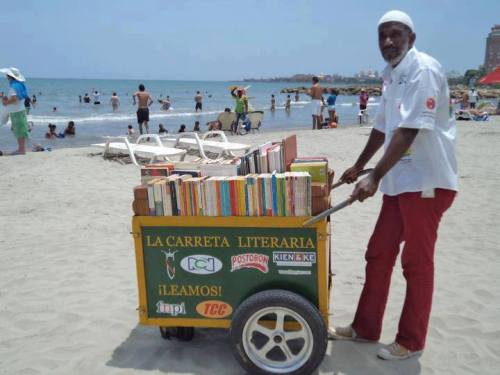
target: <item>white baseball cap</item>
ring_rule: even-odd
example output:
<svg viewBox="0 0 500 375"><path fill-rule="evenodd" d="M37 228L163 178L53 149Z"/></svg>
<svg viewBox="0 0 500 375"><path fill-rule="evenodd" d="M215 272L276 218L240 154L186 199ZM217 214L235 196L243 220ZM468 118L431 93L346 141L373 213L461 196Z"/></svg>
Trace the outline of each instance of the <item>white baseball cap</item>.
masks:
<svg viewBox="0 0 500 375"><path fill-rule="evenodd" d="M398 22L403 24L407 26L411 29L412 32L414 32L414 25L412 20L408 14L404 12L397 10L391 10L384 14L380 19L378 23L377 27L384 23L391 22Z"/></svg>
<svg viewBox="0 0 500 375"><path fill-rule="evenodd" d="M25 78L18 69L14 67L9 67L11 68L4 68L0 69L0 73L6 74L7 75L13 78L18 81L23 82L25 81Z"/></svg>

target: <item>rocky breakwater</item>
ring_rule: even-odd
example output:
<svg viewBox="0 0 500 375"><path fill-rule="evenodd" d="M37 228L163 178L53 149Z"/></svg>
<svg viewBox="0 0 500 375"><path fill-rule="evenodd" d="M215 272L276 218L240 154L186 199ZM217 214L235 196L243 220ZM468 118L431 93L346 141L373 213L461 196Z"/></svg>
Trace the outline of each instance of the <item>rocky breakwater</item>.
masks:
<svg viewBox="0 0 500 375"><path fill-rule="evenodd" d="M325 86L323 88L325 93L329 92L329 90L333 88L337 91L338 95L342 95L355 96L360 94L362 88L364 88L367 92L369 96L381 96L381 86L355 86L343 87ZM298 91L300 93L306 93L310 87L306 87L302 86L303 87L289 88L285 88L281 90L281 93L292 94Z"/></svg>
<svg viewBox="0 0 500 375"><path fill-rule="evenodd" d="M492 88L485 86L479 86L477 90L481 99L493 99L500 98L500 88ZM468 95L469 89L467 86L461 85L458 85L450 87L450 94L451 98L461 100L464 96Z"/></svg>
<svg viewBox="0 0 500 375"><path fill-rule="evenodd" d="M363 88L365 89L370 96L381 96L381 86L353 86L343 87L327 86L323 88L326 94L332 87L341 95L358 96ZM479 87L478 92L481 99L493 99L500 98L500 88ZM452 99L462 99L468 92L470 88L460 85L450 87L450 95ZM292 94L298 91L300 93L306 93L309 87L301 86L302 87L288 88L281 89L281 93L288 94Z"/></svg>

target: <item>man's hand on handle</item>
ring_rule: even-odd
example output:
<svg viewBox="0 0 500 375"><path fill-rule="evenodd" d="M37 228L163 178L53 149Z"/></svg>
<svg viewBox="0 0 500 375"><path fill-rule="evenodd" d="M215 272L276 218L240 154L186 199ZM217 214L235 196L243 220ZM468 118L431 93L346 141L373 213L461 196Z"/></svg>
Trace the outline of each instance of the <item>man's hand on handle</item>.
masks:
<svg viewBox="0 0 500 375"><path fill-rule="evenodd" d="M359 200L357 201L363 202L367 198L371 197L377 192L379 184L379 180L374 177L373 173L371 173L365 177L356 184L351 196L352 201Z"/></svg>
<svg viewBox="0 0 500 375"><path fill-rule="evenodd" d="M354 165L346 170L342 175L340 179L341 182L345 182L349 184L355 182L357 179L359 174L362 170L363 168L356 165Z"/></svg>
<svg viewBox="0 0 500 375"><path fill-rule="evenodd" d="M356 184L354 189L351 195L351 202L358 200L361 202L375 194L378 188L379 182L374 176L372 172L371 172ZM363 170L363 167L355 165L346 170L341 177L340 181L344 181L349 184L355 182L358 178L360 174Z"/></svg>

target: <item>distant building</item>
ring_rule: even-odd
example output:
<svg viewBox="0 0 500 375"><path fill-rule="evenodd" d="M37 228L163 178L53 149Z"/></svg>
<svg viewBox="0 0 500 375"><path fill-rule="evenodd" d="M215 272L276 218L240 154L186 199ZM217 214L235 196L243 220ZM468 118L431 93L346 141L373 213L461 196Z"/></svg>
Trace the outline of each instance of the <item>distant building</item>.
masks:
<svg viewBox="0 0 500 375"><path fill-rule="evenodd" d="M361 70L354 76L358 78L371 79L378 78L379 74L378 71L369 68L365 71L366 70Z"/></svg>
<svg viewBox="0 0 500 375"><path fill-rule="evenodd" d="M488 73L494 69L498 66L500 66L500 25L494 25L491 29L491 31L486 39L486 45L484 66Z"/></svg>

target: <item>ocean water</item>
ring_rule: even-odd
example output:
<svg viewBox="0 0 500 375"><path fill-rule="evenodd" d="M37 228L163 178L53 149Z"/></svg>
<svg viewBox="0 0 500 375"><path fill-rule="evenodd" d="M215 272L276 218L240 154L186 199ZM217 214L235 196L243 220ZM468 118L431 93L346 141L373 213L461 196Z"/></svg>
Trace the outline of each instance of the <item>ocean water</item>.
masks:
<svg viewBox="0 0 500 375"><path fill-rule="evenodd" d="M200 121L202 131L207 129L205 123L216 119L218 114L228 107L234 110L234 102L228 88L233 85L250 86L247 93L252 107L256 110L264 110L264 118L261 130L265 132L286 129L311 129L311 119L310 98L302 94L296 103L292 94L292 108L290 112L283 110L287 94L281 94L280 90L287 87L304 86L304 83L253 83L231 82L195 81L83 80L76 79L27 79L28 93L37 95L37 104L32 107L29 118L34 124L30 137L30 145L35 143L56 148L88 146L92 143L101 142L104 135L126 135L127 125L132 124L137 131L136 108L133 104L132 96L141 82L151 94L155 102L150 109L150 132L157 132L160 122L171 132L176 133L180 125L185 124L190 131L196 120ZM339 96L337 100L337 109L341 125L356 125L358 111L357 96ZM76 137L50 140L44 138L48 123L56 124L58 132L63 130L69 120L76 121ZM13 150L16 146L16 141L8 124L0 127L0 150ZM78 95L90 94L97 89L101 94L101 105L80 103ZM203 94L203 112L194 112L194 97L197 90ZM113 112L110 103L111 92L117 92L122 104L117 112ZM172 103L172 108L168 111L162 111L157 99L169 95ZM277 97L277 109L274 113L269 110L271 94ZM378 97L369 102L369 110L373 115L378 104ZM8 81L4 78L0 83L0 91L8 92ZM327 116L326 109L323 115Z"/></svg>

